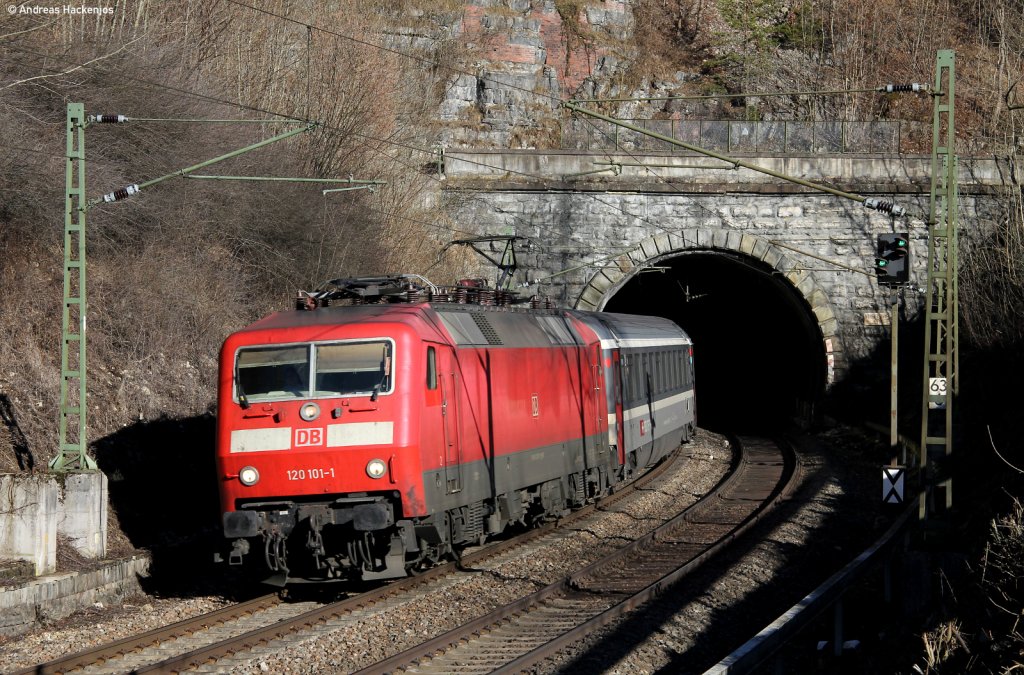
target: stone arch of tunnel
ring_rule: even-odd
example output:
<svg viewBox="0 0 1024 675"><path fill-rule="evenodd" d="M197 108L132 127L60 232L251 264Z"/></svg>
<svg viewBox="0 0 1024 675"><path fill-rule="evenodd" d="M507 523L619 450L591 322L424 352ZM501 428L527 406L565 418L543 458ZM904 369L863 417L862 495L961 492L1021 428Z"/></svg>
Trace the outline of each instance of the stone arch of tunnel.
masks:
<svg viewBox="0 0 1024 675"><path fill-rule="evenodd" d="M837 323L826 296L803 265L766 242L746 235L724 236L722 242L735 240L736 246L715 245L713 233L703 245L693 236L685 246L672 250L667 234L660 236L659 251L651 251L652 239L618 261L618 266L600 271L590 282L576 304L580 309L664 316L679 324L694 340L698 424L714 430L762 430L810 417L834 377L835 352L838 346Z"/></svg>

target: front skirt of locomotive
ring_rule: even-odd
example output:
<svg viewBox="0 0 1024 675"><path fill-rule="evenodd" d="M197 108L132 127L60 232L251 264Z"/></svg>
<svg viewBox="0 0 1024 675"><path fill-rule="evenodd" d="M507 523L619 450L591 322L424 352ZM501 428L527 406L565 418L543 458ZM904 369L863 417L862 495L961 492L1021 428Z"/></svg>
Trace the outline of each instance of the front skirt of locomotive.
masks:
<svg viewBox="0 0 1024 675"><path fill-rule="evenodd" d="M371 580L406 577L408 565L418 562L441 537L431 523L416 523L407 519L395 519L401 508L392 493L376 495L338 497L328 502L297 503L292 501L254 503L241 510L223 513L223 532L232 543L227 561L232 565L251 565L261 558L270 577L266 582L283 584L287 582L323 582L353 579Z"/></svg>

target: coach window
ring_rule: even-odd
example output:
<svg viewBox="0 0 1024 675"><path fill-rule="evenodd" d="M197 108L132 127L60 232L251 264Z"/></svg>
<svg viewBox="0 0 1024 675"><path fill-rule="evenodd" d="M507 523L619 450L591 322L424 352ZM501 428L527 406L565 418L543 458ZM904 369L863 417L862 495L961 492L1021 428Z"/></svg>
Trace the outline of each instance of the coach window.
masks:
<svg viewBox="0 0 1024 675"><path fill-rule="evenodd" d="M663 371L662 388L663 392L668 392L671 388L672 379L671 370L671 352L667 350L662 352L662 367Z"/></svg>
<svg viewBox="0 0 1024 675"><path fill-rule="evenodd" d="M621 389L621 396L625 398L628 394L628 381L629 373L628 364L624 355L621 355L618 364L617 372L613 370L613 382L617 381L614 379L616 377ZM612 389L614 392L614 385Z"/></svg>
<svg viewBox="0 0 1024 675"><path fill-rule="evenodd" d="M630 357L630 384L627 397L628 400L636 400L640 395L640 374L643 370L643 362L640 357L640 354L635 354Z"/></svg>
<svg viewBox="0 0 1024 675"><path fill-rule="evenodd" d="M640 384L641 386L640 395L646 397L650 395L651 381L650 377L651 373L651 355L648 351L641 355L642 369L642 376Z"/></svg>
<svg viewBox="0 0 1024 675"><path fill-rule="evenodd" d="M670 364L671 360L671 354L667 351L663 351L662 354L661 366L662 372L662 391L667 393L671 388L671 368Z"/></svg>
<svg viewBox="0 0 1024 675"><path fill-rule="evenodd" d="M664 378L662 352L659 350L654 353L655 371L656 376L655 381L655 391L659 394L664 391Z"/></svg>
<svg viewBox="0 0 1024 675"><path fill-rule="evenodd" d="M638 379L642 365L640 355L636 354L630 357L630 368L628 372L627 389L626 399L631 401L637 397L639 389Z"/></svg>
<svg viewBox="0 0 1024 675"><path fill-rule="evenodd" d="M660 353L658 350L651 353L652 373L652 393L659 394L661 390Z"/></svg>
<svg viewBox="0 0 1024 675"><path fill-rule="evenodd" d="M622 361L623 365L623 374L624 390L623 394L624 400L629 401L633 399L635 386L634 382L635 378L635 366L633 361L630 357L624 356Z"/></svg>
<svg viewBox="0 0 1024 675"><path fill-rule="evenodd" d="M431 346L427 346L427 389L432 390L436 389L438 385L437 379L436 362L436 355L435 348Z"/></svg>
<svg viewBox="0 0 1024 675"><path fill-rule="evenodd" d="M653 356L654 362L654 371L656 375L655 384L655 391L660 394L663 390L663 366L660 349L659 351L655 352Z"/></svg>
<svg viewBox="0 0 1024 675"><path fill-rule="evenodd" d="M668 390L669 377L667 353L663 350L659 352L659 389L661 393L663 393Z"/></svg>
<svg viewBox="0 0 1024 675"><path fill-rule="evenodd" d="M671 388L671 368L670 364L671 358L671 354L667 351L663 351L661 355L662 357L661 362L662 378L661 382L662 392L668 392Z"/></svg>

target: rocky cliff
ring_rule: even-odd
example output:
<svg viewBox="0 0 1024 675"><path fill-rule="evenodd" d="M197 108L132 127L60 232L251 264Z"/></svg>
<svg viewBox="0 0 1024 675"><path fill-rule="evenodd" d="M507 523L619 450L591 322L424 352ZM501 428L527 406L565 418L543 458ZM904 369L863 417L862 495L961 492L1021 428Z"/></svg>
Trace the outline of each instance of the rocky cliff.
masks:
<svg viewBox="0 0 1024 675"><path fill-rule="evenodd" d="M469 0L453 31L468 53L468 68L448 81L440 109L440 119L443 125L442 143L450 147L500 147L515 148L548 147L558 143L558 101L568 96L591 95L620 74L632 48L630 40L633 18L628 3L617 0L602 2L570 2L551 0Z"/></svg>

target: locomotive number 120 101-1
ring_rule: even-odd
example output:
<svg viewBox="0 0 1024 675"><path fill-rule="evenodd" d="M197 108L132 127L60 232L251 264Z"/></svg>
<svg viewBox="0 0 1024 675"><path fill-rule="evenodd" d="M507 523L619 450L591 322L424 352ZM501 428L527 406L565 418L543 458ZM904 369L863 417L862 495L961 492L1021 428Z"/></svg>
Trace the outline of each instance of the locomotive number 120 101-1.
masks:
<svg viewBox="0 0 1024 675"><path fill-rule="evenodd" d="M293 480L335 478L335 469L332 467L327 469L320 468L290 469L287 470L287 480Z"/></svg>

